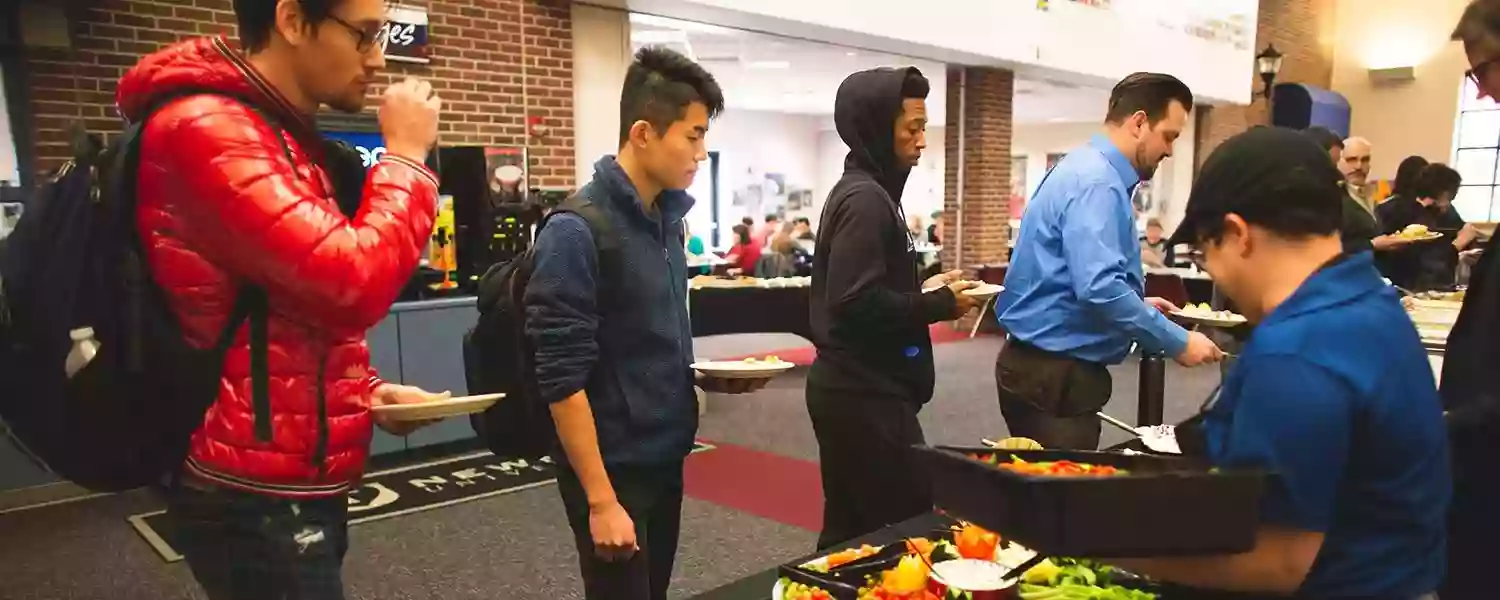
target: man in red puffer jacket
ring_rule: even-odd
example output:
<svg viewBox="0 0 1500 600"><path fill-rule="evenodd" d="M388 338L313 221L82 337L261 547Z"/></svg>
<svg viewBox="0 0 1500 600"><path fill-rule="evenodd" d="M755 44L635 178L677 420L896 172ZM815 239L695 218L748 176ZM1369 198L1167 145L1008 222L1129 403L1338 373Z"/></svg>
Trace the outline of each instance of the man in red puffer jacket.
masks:
<svg viewBox="0 0 1500 600"><path fill-rule="evenodd" d="M361 206L351 217L340 211L324 163L324 147L311 119L322 104L350 113L360 110L383 59L384 0L235 0L242 50L221 39L188 40L146 57L119 81L117 105L129 120L147 119L140 150L138 227L150 271L193 344L205 348L219 337L244 285L265 292L265 383L271 418L256 426L250 326L240 328L226 356L218 396L193 437L183 473L169 493L169 506L187 562L211 599L278 598L342 598L341 563L347 544L347 490L362 476L372 432L371 404L425 401L433 396L414 388L381 383L370 365L364 332L382 318L415 269L434 220L437 179L423 164L436 138L440 103L427 83L411 80L391 86L383 97L379 119L388 151L367 174ZM410 427L380 423L398 435Z"/></svg>

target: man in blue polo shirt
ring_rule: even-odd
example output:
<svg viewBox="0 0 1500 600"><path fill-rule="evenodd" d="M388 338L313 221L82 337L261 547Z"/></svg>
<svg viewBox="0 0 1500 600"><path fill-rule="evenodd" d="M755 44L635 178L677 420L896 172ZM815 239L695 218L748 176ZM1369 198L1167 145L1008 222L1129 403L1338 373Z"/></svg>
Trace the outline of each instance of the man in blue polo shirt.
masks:
<svg viewBox="0 0 1500 600"><path fill-rule="evenodd" d="M1371 252L1343 255L1339 232L1342 196L1337 169L1313 142L1292 130L1260 127L1233 137L1215 150L1203 166L1172 242L1191 243L1204 252L1204 267L1243 314L1258 325L1226 377L1219 398L1204 414L1201 433L1210 460L1221 467L1262 467L1279 475L1265 491L1255 549L1231 556L1118 561L1153 578L1204 588L1316 598L1410 600L1428 597L1442 580L1445 567L1445 516L1451 492L1446 431L1432 373L1417 334L1392 291L1375 269Z"/></svg>

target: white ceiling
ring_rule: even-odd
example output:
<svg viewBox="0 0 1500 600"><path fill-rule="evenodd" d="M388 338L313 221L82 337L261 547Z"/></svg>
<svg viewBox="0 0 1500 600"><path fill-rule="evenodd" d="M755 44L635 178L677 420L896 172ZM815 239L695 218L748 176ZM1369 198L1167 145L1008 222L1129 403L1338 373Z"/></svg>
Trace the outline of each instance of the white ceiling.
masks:
<svg viewBox="0 0 1500 600"><path fill-rule="evenodd" d="M937 62L647 15L631 14L631 36L634 49L651 44L669 47L695 59L712 73L723 88L728 108L812 115L831 115L838 86L849 73L884 66L917 66L933 84L928 99L929 122L944 123L946 88L945 65ZM1055 81L1017 78L1014 106L1015 123L1096 122L1102 119L1109 92Z"/></svg>

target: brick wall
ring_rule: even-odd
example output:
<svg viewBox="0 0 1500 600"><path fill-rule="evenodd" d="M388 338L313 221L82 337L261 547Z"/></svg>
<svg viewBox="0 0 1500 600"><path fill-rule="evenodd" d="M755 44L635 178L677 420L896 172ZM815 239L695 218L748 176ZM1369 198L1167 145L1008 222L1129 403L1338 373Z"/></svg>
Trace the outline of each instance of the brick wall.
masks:
<svg viewBox="0 0 1500 600"><path fill-rule="evenodd" d="M948 70L945 152L946 150L944 215L946 236L944 240L943 261L945 265L958 265L965 268L981 264L1002 262L1006 258L1008 239L1014 75L1010 71L983 66ZM964 167L962 249L958 244L958 173L961 160ZM965 84L968 90L962 112L959 107L959 93ZM960 128L963 136L964 155L960 158ZM960 70L967 72L967 82L961 83Z"/></svg>
<svg viewBox="0 0 1500 600"><path fill-rule="evenodd" d="M429 7L432 62L424 65L390 62L384 78L415 76L429 78L445 101L441 141L445 145L530 146L532 186L573 187L574 181L571 3L566 0L409 0L405 3ZM228 0L101 0L74 15L71 29L75 50L35 49L28 58L39 169L49 170L68 158L66 125L81 116L91 131L114 132L121 127L114 117L113 96L117 79L144 54L181 39L197 36L234 33L234 18ZM546 135L527 136L526 114L540 118Z"/></svg>
<svg viewBox="0 0 1500 600"><path fill-rule="evenodd" d="M1334 48L1335 0L1260 0L1255 48L1257 53L1271 43L1284 55L1283 64L1275 82L1305 83L1327 89L1331 88ZM1199 122L1197 158L1199 165L1220 142L1254 125L1269 124L1266 99L1257 95L1250 107L1216 106L1207 110ZM1259 92L1264 88L1259 75L1252 72L1253 90Z"/></svg>
<svg viewBox="0 0 1500 600"><path fill-rule="evenodd" d="M942 255L943 265L955 265L971 277L975 276L974 266L1004 262L1008 255L1012 132L1014 88L1014 73L1007 70L984 67L963 67L948 69L945 152L944 246ZM961 162L964 170L962 241L960 246L958 175ZM955 325L963 329L971 328L978 314L971 313ZM967 91L960 111L960 95L966 86ZM959 154L960 136L963 140L963 156ZM994 323L992 318L986 314L986 322Z"/></svg>

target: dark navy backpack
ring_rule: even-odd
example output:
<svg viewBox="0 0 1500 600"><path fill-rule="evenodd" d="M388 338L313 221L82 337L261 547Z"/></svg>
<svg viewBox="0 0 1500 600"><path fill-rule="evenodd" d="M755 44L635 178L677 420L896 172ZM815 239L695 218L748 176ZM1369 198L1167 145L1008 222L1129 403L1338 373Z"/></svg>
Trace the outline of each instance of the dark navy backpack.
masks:
<svg viewBox="0 0 1500 600"><path fill-rule="evenodd" d="M136 226L136 182L143 120L130 125L105 148L80 131L73 158L35 192L11 235L0 245L0 417L14 442L59 476L94 491L120 491L157 483L181 467L192 435L216 398L224 355L241 323L250 322L252 376L258 429L269 433L269 404L265 388L265 294L248 286L239 293L231 316L212 348L191 347L147 268Z"/></svg>
<svg viewBox="0 0 1500 600"><path fill-rule="evenodd" d="M507 396L483 412L471 416L471 423L479 437L495 455L508 458L535 459L552 455L557 450L558 439L549 406L541 399L535 373L535 349L526 335L525 291L534 270L535 248L534 244L515 259L491 266L479 281L477 304L480 314L477 324L462 338L467 388L470 394L503 393ZM619 240L612 232L608 218L600 208L581 196L574 195L559 205L538 224L537 232L554 216L563 213L575 213L588 224L598 253L601 276L597 288L600 310L606 309L612 266L618 264Z"/></svg>

